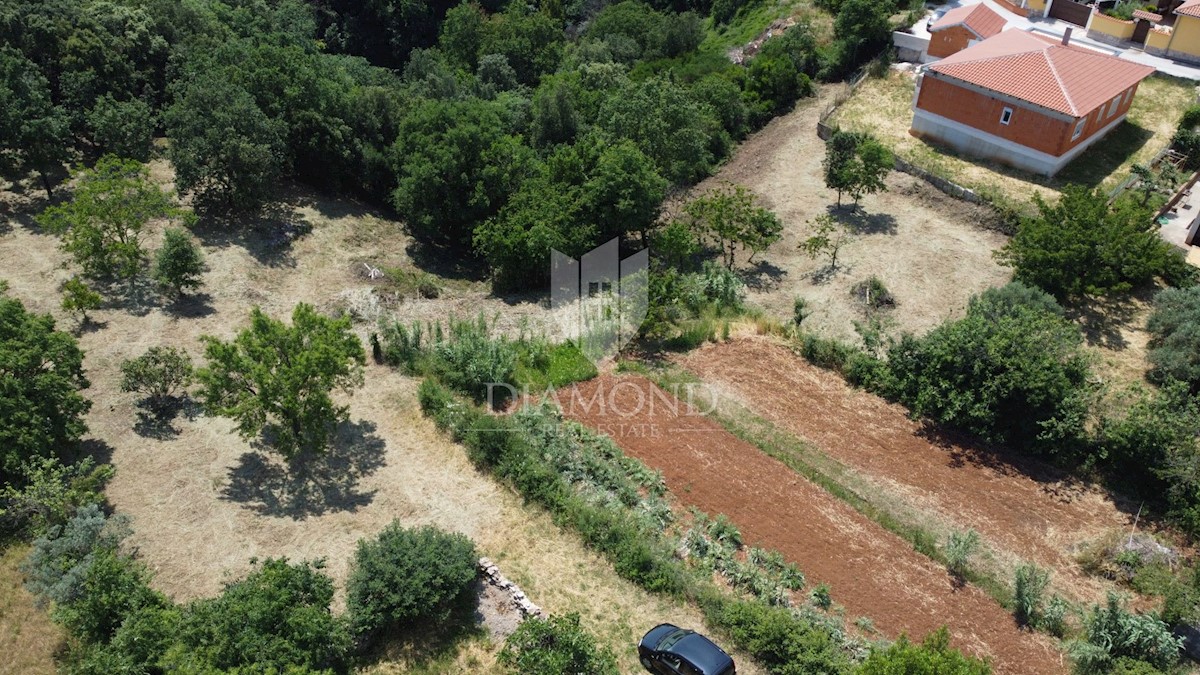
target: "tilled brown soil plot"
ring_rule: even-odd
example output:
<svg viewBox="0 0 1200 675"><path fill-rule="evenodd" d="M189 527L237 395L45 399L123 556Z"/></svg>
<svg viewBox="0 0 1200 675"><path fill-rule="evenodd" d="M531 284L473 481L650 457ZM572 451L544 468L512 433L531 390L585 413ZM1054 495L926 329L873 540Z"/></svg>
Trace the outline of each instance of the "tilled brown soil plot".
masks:
<svg viewBox="0 0 1200 675"><path fill-rule="evenodd" d="M836 374L813 366L789 351L784 345L752 337L704 347L680 359L685 368L767 421L808 441L882 490L897 494L905 504L933 516L953 529L975 528L1001 558L1030 560L1055 571L1055 587L1079 600L1102 602L1109 585L1084 573L1074 558L1083 544L1117 528L1129 529L1137 504L1118 504L1107 494L1093 487L1073 483L1048 467L965 444L939 439L923 432L921 425L908 417L904 408L848 385Z"/></svg>
<svg viewBox="0 0 1200 675"><path fill-rule="evenodd" d="M991 658L997 673L1027 674L1067 672L1065 659L1048 638L1020 630L1007 612L975 586L956 587L947 572L900 539L757 448L732 435L711 418L693 413L644 377L603 376L558 394L566 415L614 438L624 451L663 473L668 487L679 501L712 514L724 513L737 524L749 544L777 550L801 567L812 583L828 583L835 602L844 606L849 617L868 616L883 634L920 636L947 624L959 646L971 653Z"/></svg>

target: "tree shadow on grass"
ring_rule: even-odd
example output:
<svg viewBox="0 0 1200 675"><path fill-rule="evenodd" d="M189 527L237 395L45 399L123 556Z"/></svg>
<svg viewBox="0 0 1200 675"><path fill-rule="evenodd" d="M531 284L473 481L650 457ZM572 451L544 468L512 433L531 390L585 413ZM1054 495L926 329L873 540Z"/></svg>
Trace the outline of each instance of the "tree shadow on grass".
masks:
<svg viewBox="0 0 1200 675"><path fill-rule="evenodd" d="M313 226L290 203L274 202L264 206L259 212L239 214L223 214L207 213L190 229L206 247L239 246L260 263L269 267L295 267L296 261L292 250L294 242L310 232Z"/></svg>
<svg viewBox="0 0 1200 675"><path fill-rule="evenodd" d="M285 462L274 455L268 456L261 452L246 452L229 472L229 481L221 498L242 503L260 514L299 520L338 511L355 511L373 502L374 492L359 489L359 479L372 474L384 464L385 441L374 434L377 425L367 421L339 424L332 445L321 455L301 455L290 462Z"/></svg>
<svg viewBox="0 0 1200 675"><path fill-rule="evenodd" d="M136 420L133 426L134 432L143 437L162 441L177 437L182 430L173 423L180 415L189 420L194 420L202 411L200 404L188 397L175 397L158 406L152 405L149 398L139 401L136 416Z"/></svg>
<svg viewBox="0 0 1200 675"><path fill-rule="evenodd" d="M777 289L788 274L787 270L783 269L772 263L764 260L760 260L755 262L748 268L741 272L742 279L748 288L757 291L768 291Z"/></svg>
<svg viewBox="0 0 1200 675"><path fill-rule="evenodd" d="M854 234L897 234L897 220L893 215L886 213L868 213L861 207L852 205L848 207L844 206L840 208L835 205L830 205L827 209L830 215Z"/></svg>
<svg viewBox="0 0 1200 675"><path fill-rule="evenodd" d="M1128 294L1091 298L1064 307L1067 317L1079 325L1088 345L1101 347L1117 351L1124 350L1130 345L1122 332L1123 328L1131 327L1141 308L1139 302L1148 302L1158 289L1149 287Z"/></svg>
<svg viewBox="0 0 1200 675"><path fill-rule="evenodd" d="M214 314L215 310L211 303L213 297L209 294L201 292L181 295L165 306L164 310L171 316L179 318L202 318Z"/></svg>

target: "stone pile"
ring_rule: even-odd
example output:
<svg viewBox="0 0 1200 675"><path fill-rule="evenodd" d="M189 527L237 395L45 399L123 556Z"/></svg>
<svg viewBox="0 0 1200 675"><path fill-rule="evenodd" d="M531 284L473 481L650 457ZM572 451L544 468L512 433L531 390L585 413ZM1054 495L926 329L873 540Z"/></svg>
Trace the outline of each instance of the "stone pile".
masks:
<svg viewBox="0 0 1200 675"><path fill-rule="evenodd" d="M495 587L510 597L514 606L520 611L522 619L532 616L540 618L546 618L545 612L531 601L527 597L517 584L506 578L489 558L483 557L478 562L478 566L483 575L485 583Z"/></svg>

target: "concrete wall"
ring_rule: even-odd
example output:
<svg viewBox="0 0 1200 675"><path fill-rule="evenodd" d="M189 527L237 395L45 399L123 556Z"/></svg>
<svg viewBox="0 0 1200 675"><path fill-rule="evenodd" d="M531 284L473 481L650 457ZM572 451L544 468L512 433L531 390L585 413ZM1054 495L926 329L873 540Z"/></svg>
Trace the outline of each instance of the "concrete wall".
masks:
<svg viewBox="0 0 1200 675"><path fill-rule="evenodd" d="M928 51L929 56L937 58L943 58L951 55L968 47L971 40L980 39L977 35L964 26L960 25L941 29L931 33Z"/></svg>
<svg viewBox="0 0 1200 675"><path fill-rule="evenodd" d="M932 140L949 146L961 153L973 155L1033 173L1053 176L1088 147L1099 140L1124 120L1124 114L1115 119L1098 133L1093 135L1061 156L1051 155L981 131L965 124L919 109L914 112L913 124L910 133L919 138Z"/></svg>
<svg viewBox="0 0 1200 675"><path fill-rule="evenodd" d="M1148 33L1145 45L1145 51L1152 53L1164 53L1168 48L1172 33L1168 30L1160 30L1152 28Z"/></svg>
<svg viewBox="0 0 1200 675"><path fill-rule="evenodd" d="M897 50L897 57L900 61L916 63L923 63L929 60L927 52L930 43L929 39L902 32L893 32L893 43Z"/></svg>
<svg viewBox="0 0 1200 675"><path fill-rule="evenodd" d="M1181 15L1177 15L1175 24L1172 31L1165 55L1171 58L1194 62L1200 61L1200 18Z"/></svg>
<svg viewBox="0 0 1200 675"><path fill-rule="evenodd" d="M1027 18L1031 16L1031 11L1020 6L1020 0L1011 3L1009 0L993 0L998 6L1019 16Z"/></svg>
<svg viewBox="0 0 1200 675"><path fill-rule="evenodd" d="M1092 39L1109 44L1119 45L1124 42L1132 40L1136 22L1116 19L1100 12L1094 11L1087 32L1087 36Z"/></svg>

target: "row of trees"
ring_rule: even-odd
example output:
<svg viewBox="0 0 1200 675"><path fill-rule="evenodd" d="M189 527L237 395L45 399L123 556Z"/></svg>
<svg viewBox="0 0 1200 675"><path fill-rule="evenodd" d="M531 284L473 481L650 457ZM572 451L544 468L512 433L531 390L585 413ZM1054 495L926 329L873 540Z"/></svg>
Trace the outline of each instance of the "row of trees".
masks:
<svg viewBox="0 0 1200 675"><path fill-rule="evenodd" d="M613 236L641 235L655 225L658 207L670 186L687 184L707 174L739 138L811 91L811 77L832 77L868 55L861 45L886 44L889 9L867 0L849 0L839 11L834 47L819 44L807 26L797 26L768 44L745 68L698 54L709 11L729 17L741 2L542 3L533 11L524 3L382 2L366 7L338 1L227 4L214 0L186 5L146 0L118 8L109 2L17 2L0 29L10 47L0 54L0 90L8 94L0 120L0 161L12 176L41 168L49 187L54 168L78 150L146 159L153 136L165 132L178 188L209 214L257 208L282 176L295 176L323 189L354 193L394 206L415 234L459 254L484 256L503 286L541 282L551 247L576 255Z"/></svg>

